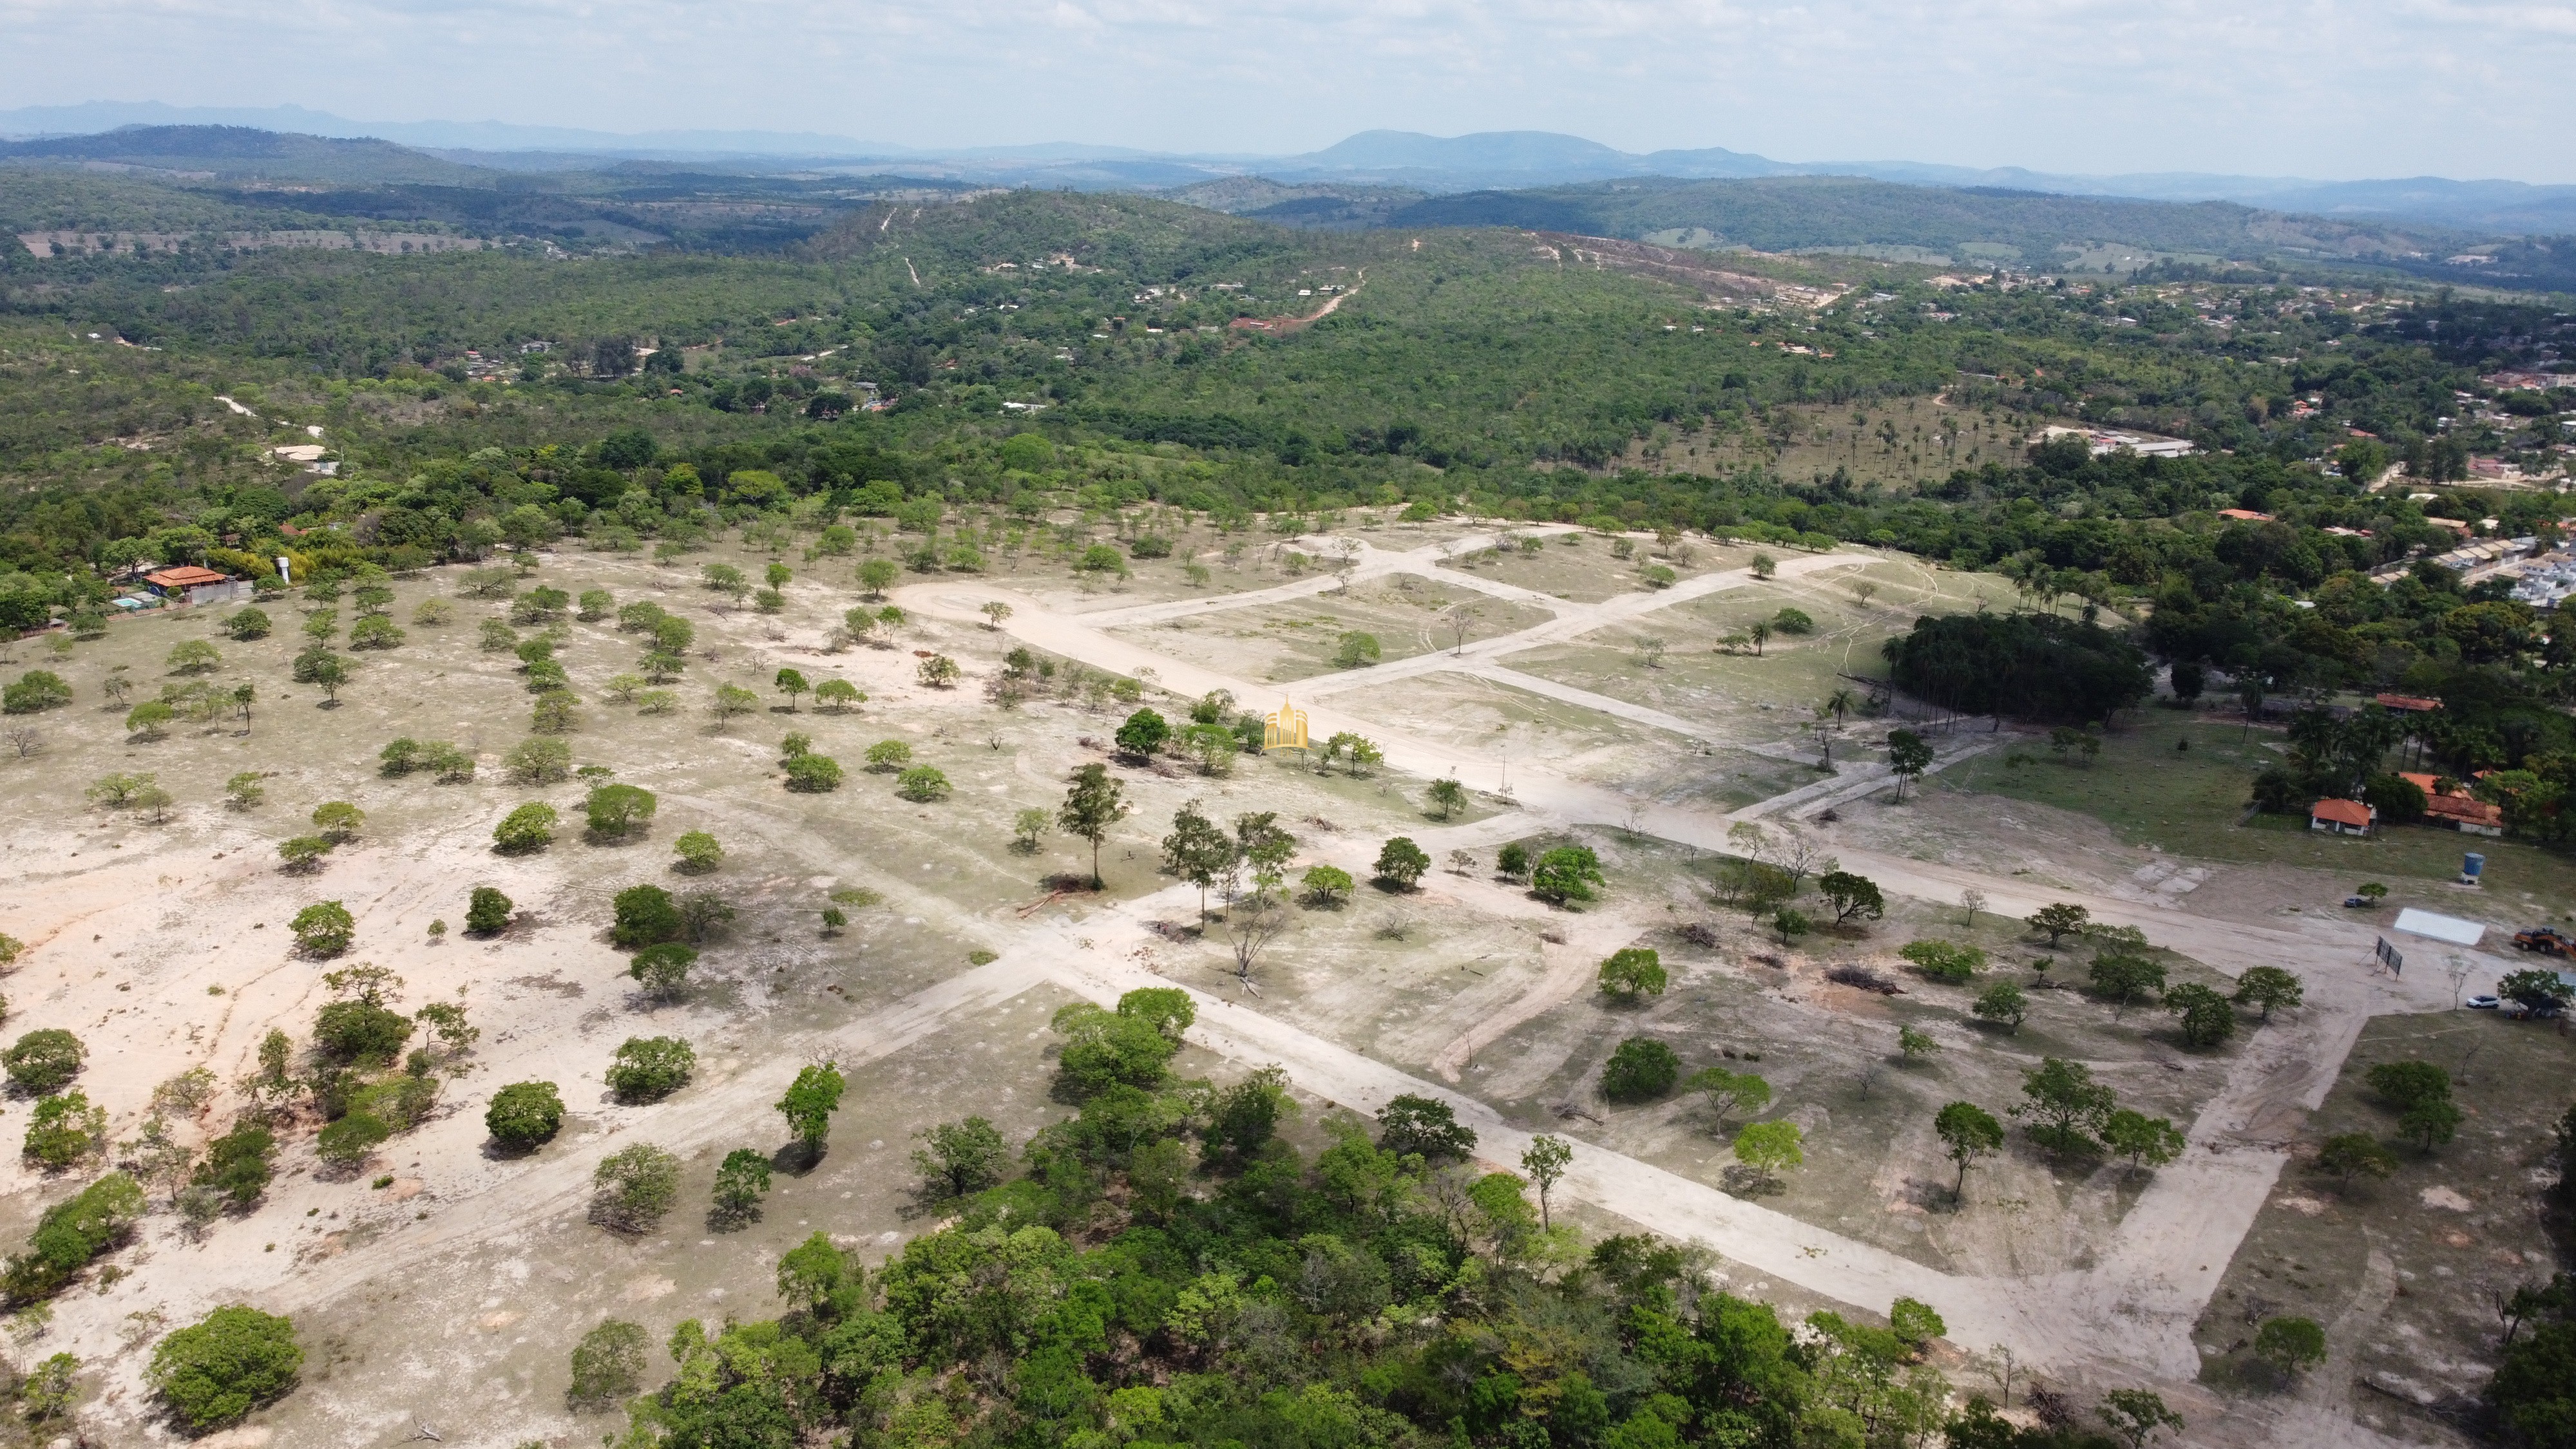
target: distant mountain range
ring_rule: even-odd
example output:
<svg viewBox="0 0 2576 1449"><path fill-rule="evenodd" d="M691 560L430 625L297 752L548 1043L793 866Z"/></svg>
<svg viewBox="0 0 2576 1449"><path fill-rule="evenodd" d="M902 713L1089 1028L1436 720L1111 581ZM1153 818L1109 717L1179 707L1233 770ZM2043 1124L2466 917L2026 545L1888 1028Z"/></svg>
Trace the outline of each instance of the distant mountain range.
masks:
<svg viewBox="0 0 2576 1449"><path fill-rule="evenodd" d="M1252 175L1283 183L1394 188L1431 195L1652 177L1692 180L1849 175L1910 185L2186 202L2229 201L2261 209L2351 219L2390 219L2517 235L2576 233L2576 186L2432 177L2351 181L2182 173L2094 176L1897 161L1786 162L1717 147L1628 153L1576 136L1536 131L1491 132L1444 138L1402 131L1366 130L1318 152L1285 156L1159 152L1073 143L926 149L813 132L673 130L628 134L483 121L363 122L304 108L184 108L155 103L96 102L0 112L0 135L27 138L90 135L130 126L229 126L328 138L380 138L470 166L525 171L575 169L604 159L727 164L746 169L884 170L890 165L929 179L1103 190L1166 190Z"/></svg>
<svg viewBox="0 0 2576 1449"><path fill-rule="evenodd" d="M0 111L0 136L84 136L127 126L230 126L335 138L382 138L462 163L506 170L558 170L610 159L881 170L891 163L928 178L1099 189L1167 189L1253 174L1281 182L1400 188L1431 195L1655 176L1689 180L1842 175L1917 185L2175 201L2225 200L2259 208L2335 217L2400 219L2516 234L2576 232L2576 187L2433 177L2343 182L2188 173L2085 176L2005 168L1980 169L1904 161L1786 162L1717 147L1630 154L1575 136L1546 132L1495 132L1445 138L1400 131L1364 131L1322 151L1288 156L1170 153L1071 143L927 149L811 132L676 130L630 134L488 122L362 122L303 108L182 108L153 103L97 103Z"/></svg>

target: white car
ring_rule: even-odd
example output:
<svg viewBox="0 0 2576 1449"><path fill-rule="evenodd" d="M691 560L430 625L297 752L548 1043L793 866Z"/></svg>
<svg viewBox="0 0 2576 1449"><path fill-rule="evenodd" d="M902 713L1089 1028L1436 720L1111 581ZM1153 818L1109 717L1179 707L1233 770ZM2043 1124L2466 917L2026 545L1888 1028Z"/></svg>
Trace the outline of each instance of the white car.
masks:
<svg viewBox="0 0 2576 1449"><path fill-rule="evenodd" d="M2496 996L2482 994L2469 997L2466 1004L2470 1009L2492 1010L2500 1008L2500 1001Z"/></svg>

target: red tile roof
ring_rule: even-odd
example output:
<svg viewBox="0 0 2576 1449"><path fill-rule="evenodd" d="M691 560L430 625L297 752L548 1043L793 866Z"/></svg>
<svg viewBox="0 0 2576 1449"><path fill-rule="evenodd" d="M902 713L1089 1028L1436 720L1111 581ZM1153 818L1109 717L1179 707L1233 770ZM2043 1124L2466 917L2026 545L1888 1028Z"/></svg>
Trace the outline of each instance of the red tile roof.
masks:
<svg viewBox="0 0 2576 1449"><path fill-rule="evenodd" d="M2428 797L2427 815L2437 818L2487 826L2502 826L2503 820L2500 806L2460 795L2442 795Z"/></svg>
<svg viewBox="0 0 2576 1449"><path fill-rule="evenodd" d="M229 582L228 576L213 570L193 565L181 565L156 571L145 576L146 582L163 588L187 588Z"/></svg>
<svg viewBox="0 0 2576 1449"><path fill-rule="evenodd" d="M2403 711L2426 712L2442 709L2442 702L2437 699L2383 693L2375 696L2375 702L2387 709Z"/></svg>
<svg viewBox="0 0 2576 1449"><path fill-rule="evenodd" d="M2217 517L2243 521L2273 521L2274 515L2248 510L2231 508L2218 511Z"/></svg>
<svg viewBox="0 0 2576 1449"><path fill-rule="evenodd" d="M2371 824L2371 809L2362 802L2346 799L2323 799L2311 806L2311 820L2322 820L2351 827L2366 828Z"/></svg>

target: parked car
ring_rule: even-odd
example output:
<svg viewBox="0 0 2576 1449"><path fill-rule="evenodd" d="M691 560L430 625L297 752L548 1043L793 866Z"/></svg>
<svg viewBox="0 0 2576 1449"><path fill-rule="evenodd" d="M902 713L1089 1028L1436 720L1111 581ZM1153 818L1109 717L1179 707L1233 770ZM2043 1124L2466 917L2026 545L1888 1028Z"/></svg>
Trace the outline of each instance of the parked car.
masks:
<svg viewBox="0 0 2576 1449"><path fill-rule="evenodd" d="M2342 903L2345 908L2369 908L2374 904L2370 899L2359 895L2350 895L2345 898Z"/></svg>
<svg viewBox="0 0 2576 1449"><path fill-rule="evenodd" d="M2498 1009L2501 1004L2499 998L2493 995L2480 994L2467 998L2466 1004L2470 1009L2491 1010Z"/></svg>

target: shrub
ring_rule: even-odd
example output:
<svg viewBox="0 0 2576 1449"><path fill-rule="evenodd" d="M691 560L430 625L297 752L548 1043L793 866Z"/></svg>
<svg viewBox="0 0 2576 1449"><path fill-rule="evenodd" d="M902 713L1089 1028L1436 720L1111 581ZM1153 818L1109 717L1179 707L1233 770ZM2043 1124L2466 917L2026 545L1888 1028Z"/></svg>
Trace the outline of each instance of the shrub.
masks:
<svg viewBox="0 0 2576 1449"><path fill-rule="evenodd" d="M497 888L477 885L470 890L468 910L465 917L466 928L470 933L487 934L501 931L510 923L514 902Z"/></svg>
<svg viewBox="0 0 2576 1449"><path fill-rule="evenodd" d="M843 781L843 770L836 760L820 754L804 753L787 760L783 768L788 790L804 793L827 793L837 789ZM912 771L901 777L908 782L923 771ZM939 772L932 770L926 773L936 776Z"/></svg>
<svg viewBox="0 0 2576 1449"><path fill-rule="evenodd" d="M559 817L552 805L531 801L516 808L494 829L495 848L505 854L527 853L542 849L551 843Z"/></svg>
<svg viewBox="0 0 2576 1449"><path fill-rule="evenodd" d="M534 1081L511 1084L496 1092L486 1110L485 1123L492 1138L506 1149L525 1152L553 1138L561 1128L564 1107L554 1083Z"/></svg>
<svg viewBox="0 0 2576 1449"><path fill-rule="evenodd" d="M1594 888L1604 881L1596 854L1588 847L1568 846L1549 850L1539 857L1531 872L1532 891L1551 904L1562 906L1570 902L1593 900Z"/></svg>
<svg viewBox="0 0 2576 1449"><path fill-rule="evenodd" d="M4 1068L12 1086L22 1092L39 1095L57 1092L80 1072L87 1051L75 1035L62 1028L31 1030L0 1055L0 1068Z"/></svg>
<svg viewBox="0 0 2576 1449"><path fill-rule="evenodd" d="M289 924L301 949L315 956L332 956L347 950L354 938L354 918L340 901L332 900L314 903L301 909Z"/></svg>
<svg viewBox="0 0 2576 1449"><path fill-rule="evenodd" d="M254 606L240 609L226 619L225 626L227 635L237 641L250 641L268 637L273 627L269 614Z"/></svg>
<svg viewBox="0 0 2576 1449"><path fill-rule="evenodd" d="M1496 862L1497 872L1507 879L1518 879L1528 874L1531 866L1531 858L1527 847L1519 842L1510 842L1502 846L1497 853Z"/></svg>
<svg viewBox="0 0 2576 1449"><path fill-rule="evenodd" d="M2015 1031L2027 1016L2027 998L2020 985L2002 981L1979 995L1971 1007L1971 1013L1978 1019L2002 1024Z"/></svg>
<svg viewBox="0 0 2576 1449"><path fill-rule="evenodd" d="M609 839L621 838L629 832L649 825L657 806L656 798L652 793L633 786L611 784L598 787L589 792L583 806L590 830L594 835Z"/></svg>
<svg viewBox="0 0 2576 1449"><path fill-rule="evenodd" d="M23 1143L24 1155L48 1168L64 1170L107 1146L107 1117L104 1109L91 1104L83 1093L74 1091L42 1098L36 1103Z"/></svg>
<svg viewBox="0 0 2576 1449"><path fill-rule="evenodd" d="M219 1307L198 1323L169 1334L155 1349L146 1376L152 1386L194 1430L208 1430L235 1422L257 1407L281 1396L293 1387L304 1357L289 1319L239 1305Z"/></svg>
<svg viewBox="0 0 2576 1449"><path fill-rule="evenodd" d="M206 1160L194 1172L191 1183L217 1191L241 1209L255 1205L273 1175L274 1137L265 1127L246 1123L208 1144Z"/></svg>
<svg viewBox="0 0 2576 1449"><path fill-rule="evenodd" d="M2264 1321L2255 1334L2252 1345L2253 1355L2284 1377L2289 1377L2323 1363L2327 1356L2327 1340L2323 1329L2312 1320L2293 1316L2275 1316Z"/></svg>
<svg viewBox="0 0 2576 1449"><path fill-rule="evenodd" d="M1621 1042L1608 1059L1602 1073L1601 1089L1605 1097L1614 1102L1640 1102L1659 1098L1671 1089L1679 1074L1679 1060L1670 1047L1653 1038L1636 1037Z"/></svg>
<svg viewBox="0 0 2576 1449"><path fill-rule="evenodd" d="M615 944L631 948L649 946L678 939L683 932L683 920L670 893L656 886L647 884L634 886L618 893L614 899L615 919L611 937Z"/></svg>
<svg viewBox="0 0 2576 1449"><path fill-rule="evenodd" d="M640 1325L610 1318L586 1334L572 1352L567 1404L578 1411L600 1411L612 1408L637 1394L648 1359L649 1337Z"/></svg>
<svg viewBox="0 0 2576 1449"><path fill-rule="evenodd" d="M944 773L934 767L920 766L902 772L898 777L898 793L908 800L925 803L945 798L953 788ZM834 770L837 777L837 765Z"/></svg>
<svg viewBox="0 0 2576 1449"><path fill-rule="evenodd" d="M908 765L912 757L912 750L907 743L897 740L884 740L870 746L864 755L869 769L877 773L894 773Z"/></svg>
<svg viewBox="0 0 2576 1449"><path fill-rule="evenodd" d="M331 801L316 807L310 818L318 833L336 844L346 843L357 838L364 826L364 813L359 808L346 801Z"/></svg>
<svg viewBox="0 0 2576 1449"><path fill-rule="evenodd" d="M659 1101L686 1084L694 1072L694 1051L685 1041L670 1037L630 1038L617 1048L604 1081L621 1100L631 1102Z"/></svg>
<svg viewBox="0 0 2576 1449"><path fill-rule="evenodd" d="M504 756L503 763L515 783L528 784L552 783L569 777L571 763L570 744L562 739L539 735L523 741Z"/></svg>
<svg viewBox="0 0 2576 1449"><path fill-rule="evenodd" d="M1136 711L1121 724L1115 733L1114 739L1120 748L1133 756L1149 759L1161 748L1172 732L1169 722L1156 711L1148 708Z"/></svg>
<svg viewBox="0 0 2576 1449"><path fill-rule="evenodd" d="M5 1282L10 1296L24 1303L52 1294L101 1254L122 1241L147 1208L145 1190L125 1172L106 1174L74 1197L47 1210L41 1217L26 1252L13 1255L6 1261Z"/></svg>
<svg viewBox="0 0 2576 1449"><path fill-rule="evenodd" d="M698 957L696 949L684 942L666 941L646 948L635 955L630 962L630 974L654 999L674 1000L685 988L689 971Z"/></svg>
<svg viewBox="0 0 2576 1449"><path fill-rule="evenodd" d="M1815 628L1814 620L1805 612L1793 607L1784 607L1776 613L1771 621L1772 627L1776 632L1786 635L1804 635L1813 633Z"/></svg>
<svg viewBox="0 0 2576 1449"><path fill-rule="evenodd" d="M309 873L317 869L321 861L335 846L331 840L318 835L293 837L280 843L278 847L283 869L292 873Z"/></svg>
<svg viewBox="0 0 2576 1449"><path fill-rule="evenodd" d="M326 1054L340 1062L390 1062L402 1049L414 1031L414 1020L367 999L344 999L325 1004L316 1015L315 1043Z"/></svg>
<svg viewBox="0 0 2576 1449"><path fill-rule="evenodd" d="M1347 899L1354 887L1354 881L1348 872L1329 865L1316 865L1306 870L1301 879L1301 887L1307 900L1314 905L1332 905Z"/></svg>
<svg viewBox="0 0 2576 1449"><path fill-rule="evenodd" d="M676 1201L680 1164L676 1156L650 1143L635 1143L603 1159L594 1172L593 1220L618 1232L638 1233L651 1229Z"/></svg>
<svg viewBox="0 0 2576 1449"><path fill-rule="evenodd" d="M1986 954L1978 947L1937 940L1917 940L1900 949L1897 954L1912 964L1925 976L1935 980L1954 983L1964 982L1987 963Z"/></svg>
<svg viewBox="0 0 2576 1449"><path fill-rule="evenodd" d="M684 869L693 873L713 870L721 863L723 852L721 845L711 834L701 831L692 831L681 834L674 842L674 848Z"/></svg>
<svg viewBox="0 0 2576 1449"><path fill-rule="evenodd" d="M349 643L352 650L386 649L398 647L405 642L405 632L391 618L379 615L361 618L352 626Z"/></svg>
<svg viewBox="0 0 2576 1449"><path fill-rule="evenodd" d="M0 713L13 714L35 713L68 705L72 698L72 691L60 676L45 670L30 670L0 690Z"/></svg>
<svg viewBox="0 0 2576 1449"><path fill-rule="evenodd" d="M376 1147L393 1135L391 1127L381 1119L370 1113L353 1111L324 1127L317 1137L317 1153L326 1164L345 1170L353 1168L366 1161Z"/></svg>

